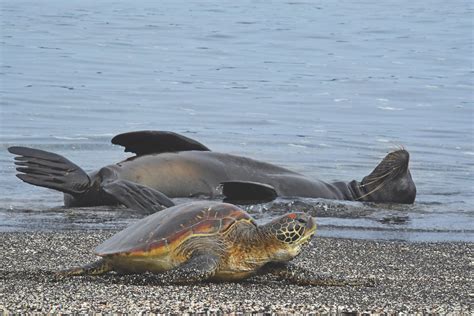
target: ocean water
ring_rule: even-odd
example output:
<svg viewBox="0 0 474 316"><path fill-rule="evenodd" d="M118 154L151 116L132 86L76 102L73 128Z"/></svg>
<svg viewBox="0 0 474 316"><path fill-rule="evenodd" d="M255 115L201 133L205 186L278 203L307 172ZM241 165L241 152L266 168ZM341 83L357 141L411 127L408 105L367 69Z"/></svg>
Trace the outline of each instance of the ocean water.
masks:
<svg viewBox="0 0 474 316"><path fill-rule="evenodd" d="M5 149L13 145L29 146L59 153L89 171L126 158L121 148L111 145L110 137L121 132L146 129L175 131L200 141L213 150L243 155L275 163L326 181L360 179L371 171L387 152L402 146L411 153L410 167L418 192L415 205L376 205L318 200L281 201L247 208L261 219L291 209L307 209L317 215L320 235L362 238L420 241L474 241L474 138L473 3L467 0L451 1L431 0L418 2L403 0L374 1L144 1L126 2L10 0L1 3L0 135L0 231L72 229L109 229L126 226L141 215L119 208L63 209L61 193L25 184L14 177L13 157Z"/></svg>

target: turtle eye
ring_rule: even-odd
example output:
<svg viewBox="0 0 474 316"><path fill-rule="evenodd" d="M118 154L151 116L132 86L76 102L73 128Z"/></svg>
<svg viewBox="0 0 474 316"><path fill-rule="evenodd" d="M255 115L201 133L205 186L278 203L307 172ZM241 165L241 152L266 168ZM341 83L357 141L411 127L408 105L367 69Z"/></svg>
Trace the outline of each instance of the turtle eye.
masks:
<svg viewBox="0 0 474 316"><path fill-rule="evenodd" d="M302 218L298 218L297 220L299 223L306 224L307 222L307 220Z"/></svg>

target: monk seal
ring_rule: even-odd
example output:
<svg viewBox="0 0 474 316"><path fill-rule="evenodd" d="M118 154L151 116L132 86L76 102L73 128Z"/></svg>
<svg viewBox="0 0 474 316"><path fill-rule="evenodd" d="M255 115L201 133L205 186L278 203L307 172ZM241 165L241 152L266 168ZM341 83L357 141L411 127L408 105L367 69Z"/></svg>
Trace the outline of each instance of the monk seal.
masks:
<svg viewBox="0 0 474 316"><path fill-rule="evenodd" d="M141 192L142 198L149 196L160 197L156 202L167 207L174 204L169 198L182 197L200 197L215 198L222 194L227 197L227 201L268 201L278 197L305 197L370 202L399 203L412 204L416 196L416 188L409 170L409 153L404 149L399 149L388 154L369 175L358 181L328 183L320 180L309 178L301 174L276 165L240 156L210 151L206 146L192 139L172 132L156 131L138 131L117 135L112 140L113 144L124 146L126 152L131 152L136 155L115 164L109 165L89 174L73 163L60 155L36 149L24 147L9 147L9 152L16 155L17 177L27 183L60 191L65 193L65 206L87 206L110 205L121 203L127 205L127 192ZM153 190L153 194L147 194L147 190Z"/></svg>

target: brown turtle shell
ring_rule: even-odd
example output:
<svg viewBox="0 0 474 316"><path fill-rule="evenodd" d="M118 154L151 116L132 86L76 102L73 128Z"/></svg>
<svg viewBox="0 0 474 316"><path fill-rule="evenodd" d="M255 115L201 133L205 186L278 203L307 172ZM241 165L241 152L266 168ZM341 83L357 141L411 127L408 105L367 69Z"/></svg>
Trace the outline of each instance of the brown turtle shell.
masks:
<svg viewBox="0 0 474 316"><path fill-rule="evenodd" d="M151 251L159 250L161 248L171 246L175 246L190 236L201 235L213 235L221 233L225 231L236 222L242 220L253 221L249 214L232 204L206 201L194 202L178 205L150 215L134 223L105 241L95 249L96 254L100 256L104 256L116 254L143 255Z"/></svg>

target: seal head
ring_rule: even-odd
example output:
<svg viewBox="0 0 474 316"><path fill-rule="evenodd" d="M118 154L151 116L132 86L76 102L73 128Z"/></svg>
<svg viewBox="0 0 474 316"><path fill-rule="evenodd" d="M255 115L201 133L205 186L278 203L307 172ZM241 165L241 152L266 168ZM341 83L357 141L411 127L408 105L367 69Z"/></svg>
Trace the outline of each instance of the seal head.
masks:
<svg viewBox="0 0 474 316"><path fill-rule="evenodd" d="M374 170L359 183L355 180L350 183L351 188L357 197L355 200L374 202L395 203L411 204L415 201L416 193L416 187L413 181L408 167L409 163L409 153L404 148L390 153L384 158Z"/></svg>

